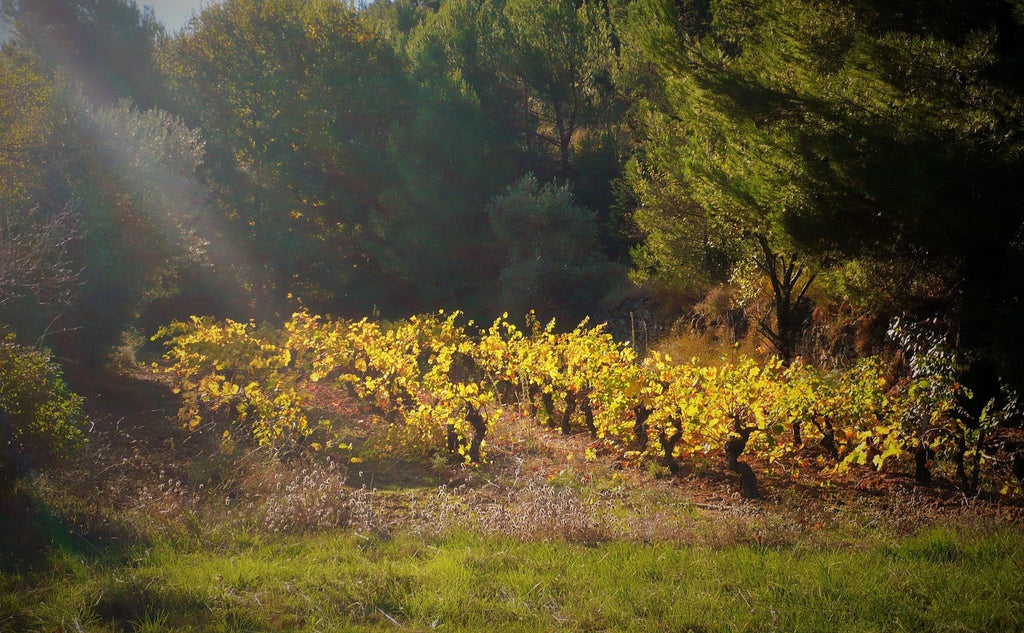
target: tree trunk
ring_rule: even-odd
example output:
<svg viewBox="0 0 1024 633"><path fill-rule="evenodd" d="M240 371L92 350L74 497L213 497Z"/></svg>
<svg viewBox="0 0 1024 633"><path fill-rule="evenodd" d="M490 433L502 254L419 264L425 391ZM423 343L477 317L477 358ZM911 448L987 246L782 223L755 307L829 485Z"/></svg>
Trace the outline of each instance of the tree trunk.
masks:
<svg viewBox="0 0 1024 633"><path fill-rule="evenodd" d="M466 418L473 429L474 433L470 446L469 454L471 463L479 463L481 460L480 449L487 430L485 420L477 408L467 402L467 407Z"/></svg>
<svg viewBox="0 0 1024 633"><path fill-rule="evenodd" d="M653 413L653 409L643 406L636 406L634 410L635 417L634 432L638 448L641 452L646 451L648 442L647 427L646 421Z"/></svg>
<svg viewBox="0 0 1024 633"><path fill-rule="evenodd" d="M929 462L934 458L933 450L929 447L927 439L930 423L928 416L923 416L919 426L918 442L915 451L915 481L923 485L929 485L932 481L932 476L928 466Z"/></svg>
<svg viewBox="0 0 1024 633"><path fill-rule="evenodd" d="M930 461L932 452L927 443L923 438L919 438L917 446L914 453L915 463L915 481L922 485L930 485L932 480L932 476L927 464Z"/></svg>
<svg viewBox="0 0 1024 633"><path fill-rule="evenodd" d="M980 470L982 459L982 452L983 444L986 434L983 430L978 430L978 438L975 446L970 483L970 494L977 494L979 488Z"/></svg>
<svg viewBox="0 0 1024 633"><path fill-rule="evenodd" d="M560 424L561 432L565 435L569 435L571 431L570 423L572 414L575 412L577 404L576 395L570 391L565 395L565 408L562 415Z"/></svg>
<svg viewBox="0 0 1024 633"><path fill-rule="evenodd" d="M510 405L517 396L517 390L515 384L508 380L502 379L497 381L495 388L499 402L504 406Z"/></svg>
<svg viewBox="0 0 1024 633"><path fill-rule="evenodd" d="M801 286L800 281L808 270L801 264L797 263L796 255L792 254L788 259L774 252L765 236L760 234L756 238L761 250L761 258L756 261L759 269L768 277L772 287L773 297L772 311L760 319L758 329L773 346L785 365L789 365L796 356L797 344L803 324L799 308L800 304L816 277L814 273L808 275ZM772 325L771 312L776 316Z"/></svg>
<svg viewBox="0 0 1024 633"><path fill-rule="evenodd" d="M457 453L461 443L455 426L454 424L449 423L446 427L446 433L447 443L446 441L447 450L453 455Z"/></svg>
<svg viewBox="0 0 1024 633"><path fill-rule="evenodd" d="M958 429L956 440L956 449L953 457L956 468L956 472L962 489L966 494L969 488L965 465L966 449L966 439L963 429Z"/></svg>
<svg viewBox="0 0 1024 633"><path fill-rule="evenodd" d="M539 411L537 406L535 400L541 393L540 387L530 382L526 390L526 398L529 408L529 415L533 417L537 416Z"/></svg>
<svg viewBox="0 0 1024 633"><path fill-rule="evenodd" d="M552 427L555 425L554 404L553 394L545 391L541 393L541 400L544 412L547 417L547 424Z"/></svg>
<svg viewBox="0 0 1024 633"><path fill-rule="evenodd" d="M913 453L913 480L927 487L932 481L932 471L928 469L929 458L928 457L929 451L927 447L923 446L924 442L921 442Z"/></svg>
<svg viewBox="0 0 1024 633"><path fill-rule="evenodd" d="M677 475L681 472L681 468L674 456L674 448L683 435L678 425L671 435L667 435L663 429L659 434L659 439L663 452L663 461L673 475Z"/></svg>
<svg viewBox="0 0 1024 633"><path fill-rule="evenodd" d="M589 390L583 392L581 400L581 406L584 416L586 425L591 437L596 438L597 434L593 411L589 395Z"/></svg>
<svg viewBox="0 0 1024 633"><path fill-rule="evenodd" d="M560 147L560 167L562 177L567 178L571 175L570 150L571 136L560 133L560 139L559 143Z"/></svg>
<svg viewBox="0 0 1024 633"><path fill-rule="evenodd" d="M824 427L820 429L822 433L821 445L831 458L837 460L839 456L838 448L835 441L835 431L830 421L826 418L824 422Z"/></svg>
<svg viewBox="0 0 1024 633"><path fill-rule="evenodd" d="M555 123L559 153L560 165L560 175L564 178L569 179L572 169L570 160L572 137L575 130L575 114L571 108L567 118L565 110L566 106L556 99L552 105L554 110L555 118Z"/></svg>
<svg viewBox="0 0 1024 633"><path fill-rule="evenodd" d="M739 461L739 457L744 451L752 430L748 428L741 427L737 419L735 425L735 434L726 443L725 448L727 467L740 475L742 497L752 499L759 497L756 476L752 468L746 463Z"/></svg>

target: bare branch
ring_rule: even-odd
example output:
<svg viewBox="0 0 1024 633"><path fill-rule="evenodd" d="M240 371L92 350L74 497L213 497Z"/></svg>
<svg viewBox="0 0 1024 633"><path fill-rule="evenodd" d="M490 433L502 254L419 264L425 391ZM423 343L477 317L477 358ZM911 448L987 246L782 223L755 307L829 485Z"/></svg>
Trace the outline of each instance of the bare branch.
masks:
<svg viewBox="0 0 1024 633"><path fill-rule="evenodd" d="M0 306L22 297L31 296L41 305L60 305L67 302L79 275L72 267L69 250L77 235L71 210L67 208L43 218L36 208L24 214L15 221L10 212L4 213L0 220Z"/></svg>

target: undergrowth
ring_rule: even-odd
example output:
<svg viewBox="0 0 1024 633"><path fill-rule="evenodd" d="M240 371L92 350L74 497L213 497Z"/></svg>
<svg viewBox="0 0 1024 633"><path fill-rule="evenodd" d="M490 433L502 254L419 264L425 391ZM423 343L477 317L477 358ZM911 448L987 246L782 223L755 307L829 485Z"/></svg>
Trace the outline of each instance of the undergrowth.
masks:
<svg viewBox="0 0 1024 633"><path fill-rule="evenodd" d="M712 462L672 477L623 466L582 435L564 436L511 412L495 425L488 463L479 467L437 459L429 466L367 453L353 459L323 457L280 459L259 448L226 455L217 437L179 432L172 423L174 401L155 388L135 403L118 400L118 408L90 413L95 422L82 454L20 481L15 495L4 498L0 584L0 631L203 631L446 630L787 631L844 630L1019 631L1024 624L1022 509L1006 500L991 502L891 478L870 478L816 486L778 471L760 501L742 500L728 474ZM359 411L348 411L352 436L359 434Z"/></svg>

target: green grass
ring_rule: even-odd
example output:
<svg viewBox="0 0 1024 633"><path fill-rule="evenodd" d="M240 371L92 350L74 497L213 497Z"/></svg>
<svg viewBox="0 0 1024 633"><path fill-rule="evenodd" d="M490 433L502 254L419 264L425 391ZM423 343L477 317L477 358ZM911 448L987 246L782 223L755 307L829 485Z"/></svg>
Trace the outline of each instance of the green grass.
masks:
<svg viewBox="0 0 1024 633"><path fill-rule="evenodd" d="M581 459L589 440L519 426L510 418L506 443L495 442L492 462L481 468L444 466L431 471L401 461L365 460L357 464L273 459L256 452L230 460L211 445L154 439L173 424L159 415L141 417L117 412L82 455L19 483L14 493L0 498L0 633L38 631L156 632L171 631L695 631L1024 631L1024 511L1016 500L965 500L942 489L907 489L899 479L873 479L826 487L793 484L786 476L766 477L764 500L739 502L733 479L710 466L708 475L654 479L606 462ZM140 420L136 427L118 426L122 419Z"/></svg>
<svg viewBox="0 0 1024 633"><path fill-rule="evenodd" d="M71 555L54 557L47 572L0 577L0 630L167 631L567 631L1018 631L1024 629L1024 534L1011 530L966 531L939 528L893 543L835 549L739 545L717 548L618 541L592 546L553 542L525 542L463 534L434 540L404 534L388 540L369 539L346 532L236 545L215 551L166 543L139 550L120 563L91 562Z"/></svg>

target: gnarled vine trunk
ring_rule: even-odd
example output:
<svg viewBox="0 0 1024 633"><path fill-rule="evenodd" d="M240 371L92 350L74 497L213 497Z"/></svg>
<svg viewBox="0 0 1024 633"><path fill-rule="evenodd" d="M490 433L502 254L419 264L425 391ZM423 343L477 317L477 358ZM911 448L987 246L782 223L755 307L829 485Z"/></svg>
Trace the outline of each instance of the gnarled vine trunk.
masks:
<svg viewBox="0 0 1024 633"><path fill-rule="evenodd" d="M659 440L663 453L663 461L673 475L678 475L681 471L681 467L674 455L674 450L679 441L682 437L681 425L676 424L672 434L667 434L664 430L659 433Z"/></svg>
<svg viewBox="0 0 1024 633"><path fill-rule="evenodd" d="M487 430L485 420L477 408L471 404L467 403L466 419L470 424L474 432L469 451L470 461L478 464L481 460L480 449Z"/></svg>
<svg viewBox="0 0 1024 633"><path fill-rule="evenodd" d="M584 420L591 437L596 438L597 436L597 430L594 419L594 415L590 398L590 390L588 389L582 393L580 404L580 406L584 414Z"/></svg>
<svg viewBox="0 0 1024 633"><path fill-rule="evenodd" d="M570 423L572 414L574 413L577 407L577 399L575 394L570 391L565 395L565 408L562 414L560 424L561 432L565 435L569 435L571 431Z"/></svg>
<svg viewBox="0 0 1024 633"><path fill-rule="evenodd" d="M752 429L741 426L737 417L734 424L735 434L727 441L725 447L727 467L740 475L742 497L753 500L759 496L756 476L752 468L744 462L739 461L739 457L744 451L750 436Z"/></svg>
<svg viewBox="0 0 1024 633"><path fill-rule="evenodd" d="M648 442L647 427L647 421L654 411L650 407L638 406L634 408L635 419L634 428L634 434L636 439L638 450L642 452L646 451Z"/></svg>

